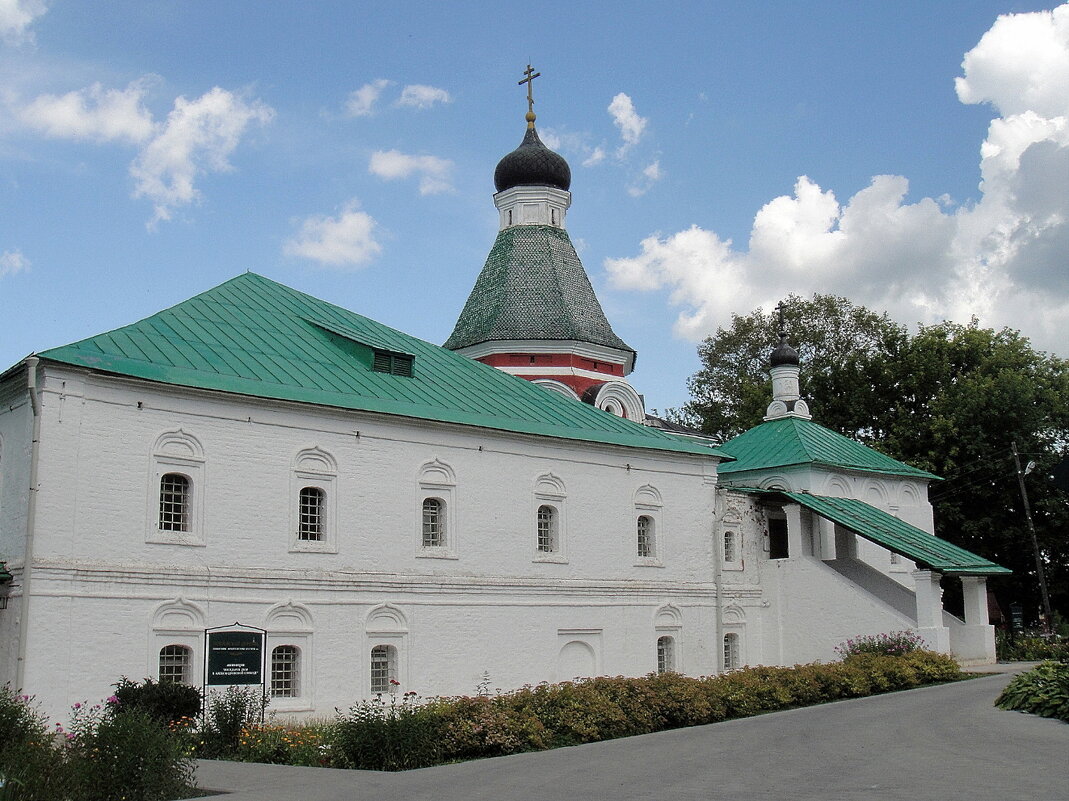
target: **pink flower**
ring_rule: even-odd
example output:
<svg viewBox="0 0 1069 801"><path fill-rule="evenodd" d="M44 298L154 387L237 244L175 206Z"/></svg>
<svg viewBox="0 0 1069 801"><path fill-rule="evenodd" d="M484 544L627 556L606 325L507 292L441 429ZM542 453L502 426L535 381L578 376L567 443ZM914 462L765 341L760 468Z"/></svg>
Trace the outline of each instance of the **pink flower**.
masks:
<svg viewBox="0 0 1069 801"><path fill-rule="evenodd" d="M106 699L106 703L116 705L120 704L120 701L116 695L111 695Z"/></svg>
<svg viewBox="0 0 1069 801"><path fill-rule="evenodd" d="M400 686L400 682L395 679L391 678L389 681L390 684L396 686Z"/></svg>
<svg viewBox="0 0 1069 801"><path fill-rule="evenodd" d="M76 710L81 708L82 706L83 705L79 702L75 702L72 708Z"/></svg>

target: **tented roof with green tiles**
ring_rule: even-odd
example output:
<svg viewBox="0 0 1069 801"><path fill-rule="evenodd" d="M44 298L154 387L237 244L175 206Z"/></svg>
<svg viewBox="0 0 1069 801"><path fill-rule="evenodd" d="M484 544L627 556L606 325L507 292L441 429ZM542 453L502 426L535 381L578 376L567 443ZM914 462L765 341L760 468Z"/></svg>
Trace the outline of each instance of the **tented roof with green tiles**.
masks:
<svg viewBox="0 0 1069 801"><path fill-rule="evenodd" d="M806 419L794 417L784 417L764 422L721 445L718 450L736 458L731 462L720 466L719 473L729 474L801 465L813 465L938 481L938 476L906 464Z"/></svg>
<svg viewBox="0 0 1069 801"><path fill-rule="evenodd" d="M527 434L705 456L726 457L713 448L622 419L388 327L367 318L252 273L245 273L186 301L125 327L38 354L43 359L173 385L388 414Z"/></svg>
<svg viewBox="0 0 1069 801"><path fill-rule="evenodd" d="M443 347L455 350L490 341L513 340L572 340L596 344L630 353L634 358L634 351L614 333L599 303L586 273L566 231L560 228L544 225L522 225L501 229L452 333Z"/></svg>
<svg viewBox="0 0 1069 801"><path fill-rule="evenodd" d="M813 495L809 493L740 488L739 491L793 501L877 544L902 555L922 566L949 575L1004 575L1013 572L969 551L930 534L860 500Z"/></svg>

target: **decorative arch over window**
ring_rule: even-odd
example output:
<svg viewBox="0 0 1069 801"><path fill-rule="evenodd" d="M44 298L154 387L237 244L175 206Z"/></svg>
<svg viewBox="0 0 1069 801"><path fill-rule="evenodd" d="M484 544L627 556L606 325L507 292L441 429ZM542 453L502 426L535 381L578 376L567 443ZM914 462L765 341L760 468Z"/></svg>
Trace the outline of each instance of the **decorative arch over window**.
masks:
<svg viewBox="0 0 1069 801"><path fill-rule="evenodd" d="M565 549L566 537L566 489L563 480L551 472L538 476L535 480L533 519L535 523L534 541L535 551L534 562L563 563L567 561Z"/></svg>
<svg viewBox="0 0 1069 801"><path fill-rule="evenodd" d="M832 475L826 479L824 487L824 494L830 497L849 498L853 498L853 491L849 482L846 478L836 475Z"/></svg>
<svg viewBox="0 0 1069 801"><path fill-rule="evenodd" d="M421 465L418 475L416 520L416 555L420 557L456 559L458 552L458 534L456 522L456 474L451 466L436 458Z"/></svg>
<svg viewBox="0 0 1069 801"><path fill-rule="evenodd" d="M786 476L782 475L774 475L762 479L760 483L760 488L765 489L776 489L789 492L793 490L790 482Z"/></svg>
<svg viewBox="0 0 1069 801"><path fill-rule="evenodd" d="M336 484L338 468L336 459L330 453L316 445L297 451L292 463L290 487L290 528L289 543L291 552L306 552L337 553L337 495Z"/></svg>
<svg viewBox="0 0 1069 801"><path fill-rule="evenodd" d="M634 505L633 542L631 547L636 566L653 567L663 567L663 560L665 539L662 524L662 498L660 492L653 485L647 484L636 489L633 498Z"/></svg>
<svg viewBox="0 0 1069 801"><path fill-rule="evenodd" d="M145 675L156 675L159 680L178 681L185 683L197 683L200 677L194 675L193 666L199 664L199 657L206 625L206 616L203 609L198 605L181 597L159 604L154 611L151 623L151 634L146 658L148 669Z"/></svg>
<svg viewBox="0 0 1069 801"><path fill-rule="evenodd" d="M681 612L678 607L671 603L667 603L658 609L655 615L655 627L659 630L677 630L682 627L683 618Z"/></svg>
<svg viewBox="0 0 1069 801"><path fill-rule="evenodd" d="M889 506L888 492L886 487L883 482L875 481L869 481L866 485L864 492L864 501L870 505L881 509L885 509Z"/></svg>
<svg viewBox="0 0 1069 801"><path fill-rule="evenodd" d="M579 395L571 388L562 382L555 379L543 378L533 379L532 383L550 391L556 392L574 400L580 400Z"/></svg>
<svg viewBox="0 0 1069 801"><path fill-rule="evenodd" d="M683 624L683 616L681 610L672 603L665 603L656 612L654 616L657 664L656 668L658 673L671 672L680 670L681 658L680 647Z"/></svg>
<svg viewBox="0 0 1069 801"><path fill-rule="evenodd" d="M391 604L384 604L370 610L365 623L366 641L367 686L371 694L394 692L404 687L408 681L406 665L407 653L408 623L401 609Z"/></svg>
<svg viewBox="0 0 1069 801"><path fill-rule="evenodd" d="M147 503L146 542L185 545L206 545L203 521L205 490L205 460L203 447L196 437L181 429L164 432L158 436L152 448Z"/></svg>

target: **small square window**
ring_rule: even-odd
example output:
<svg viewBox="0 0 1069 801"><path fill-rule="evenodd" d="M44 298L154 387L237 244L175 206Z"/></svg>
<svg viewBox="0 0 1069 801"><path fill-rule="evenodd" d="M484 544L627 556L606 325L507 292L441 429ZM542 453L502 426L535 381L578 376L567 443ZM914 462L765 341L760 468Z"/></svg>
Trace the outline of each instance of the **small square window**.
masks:
<svg viewBox="0 0 1069 801"><path fill-rule="evenodd" d="M192 649L186 646L178 645L168 645L161 649L159 656L158 675L158 682L189 683L191 673L192 657Z"/></svg>

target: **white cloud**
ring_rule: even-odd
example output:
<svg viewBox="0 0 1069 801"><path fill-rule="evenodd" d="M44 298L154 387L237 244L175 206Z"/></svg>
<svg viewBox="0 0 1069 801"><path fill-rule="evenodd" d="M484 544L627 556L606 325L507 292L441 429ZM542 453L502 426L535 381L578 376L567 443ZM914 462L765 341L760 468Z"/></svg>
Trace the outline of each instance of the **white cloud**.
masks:
<svg viewBox="0 0 1069 801"><path fill-rule="evenodd" d="M350 116L371 116L374 112L374 106L384 89L392 84L392 81L385 79L379 79L373 82L364 85L350 94L346 102L346 113Z"/></svg>
<svg viewBox="0 0 1069 801"><path fill-rule="evenodd" d="M452 161L429 155L408 155L396 150L377 151L372 154L369 164L369 172L385 180L403 179L415 174L420 175L420 194L425 195L435 194L451 191L452 187L449 177L454 165Z"/></svg>
<svg viewBox="0 0 1069 801"><path fill-rule="evenodd" d="M33 41L33 32L29 29L33 22L47 11L47 6L44 0L0 0L0 39L15 44Z"/></svg>
<svg viewBox="0 0 1069 801"><path fill-rule="evenodd" d="M954 208L943 198L906 202L908 179L900 176L879 175L844 203L805 176L799 178L792 195L771 199L755 216L746 251L698 226L669 235L653 234L641 242L639 255L605 261L612 281L619 288L640 290L669 289L671 303L682 307L676 322L677 335L696 340L729 323L731 313L771 304L788 293L832 292L891 314L902 322L966 321L975 313L985 325L1020 327L1040 348L1067 351L1064 331L1069 327L1069 273L1064 266L1069 248L1069 197L1065 179L1069 172L1069 4L1052 11L1000 17L966 58L956 88L962 102L990 102L1002 115L993 121L980 151L981 199L973 205Z"/></svg>
<svg viewBox="0 0 1069 801"><path fill-rule="evenodd" d="M421 109L432 107L435 103L451 103L451 97L446 90L430 86L417 84L415 85L406 85L403 89L400 97L397 102L397 106Z"/></svg>
<svg viewBox="0 0 1069 801"><path fill-rule="evenodd" d="M16 249L0 253L0 278L18 273L29 269L31 262L22 254L20 250Z"/></svg>
<svg viewBox="0 0 1069 801"><path fill-rule="evenodd" d="M589 156L582 161L582 165L586 167L596 166L605 160L606 154L605 150L601 146L597 146L590 152Z"/></svg>
<svg viewBox="0 0 1069 801"><path fill-rule="evenodd" d="M362 266L382 253L382 246L375 239L377 224L371 216L359 210L355 200L349 203L337 217L313 216L304 220L297 235L284 243L283 250L286 255L312 260L324 265L342 268L352 268Z"/></svg>
<svg viewBox="0 0 1069 801"><path fill-rule="evenodd" d="M137 144L150 137L154 129L151 112L142 104L149 85L155 80L150 75L129 84L125 90L111 89L105 90L98 82L84 89L73 91L61 96L46 94L40 95L20 110L19 115L23 123L51 137L103 141L121 140Z"/></svg>
<svg viewBox="0 0 1069 801"><path fill-rule="evenodd" d="M231 170L228 158L252 122L265 124L273 118L274 110L259 101L246 102L242 97L217 86L193 101L178 96L165 123L159 124L152 139L147 142L129 169L136 182L134 197L146 196L155 203L155 211L150 227L160 220L169 220L175 208L198 200L201 194L194 186L194 179L206 173Z"/></svg>
<svg viewBox="0 0 1069 801"><path fill-rule="evenodd" d="M618 157L621 157L640 141L649 120L638 115L635 109L632 99L626 94L621 92L614 96L607 109L620 132L623 143L617 152Z"/></svg>
<svg viewBox="0 0 1069 801"><path fill-rule="evenodd" d="M656 160L645 167L636 181L631 184L628 188L628 194L634 197L639 197L643 195L651 189L653 185L663 177L663 172L660 166L660 161Z"/></svg>

